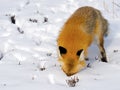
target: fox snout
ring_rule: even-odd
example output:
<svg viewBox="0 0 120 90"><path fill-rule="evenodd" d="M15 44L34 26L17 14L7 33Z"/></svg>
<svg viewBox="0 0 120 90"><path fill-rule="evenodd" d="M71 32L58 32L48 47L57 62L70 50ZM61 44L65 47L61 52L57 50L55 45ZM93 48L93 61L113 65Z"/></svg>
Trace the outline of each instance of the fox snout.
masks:
<svg viewBox="0 0 120 90"><path fill-rule="evenodd" d="M74 62L76 61L72 62L71 61L62 65L62 69L67 76L70 76L78 72L86 66L85 61L81 61L77 62L79 61ZM63 63L64 63L64 62L63 61Z"/></svg>
<svg viewBox="0 0 120 90"><path fill-rule="evenodd" d="M69 64L62 65L62 69L65 73L67 76L71 76L72 75L76 73L72 71L75 66L74 67L73 63L67 63Z"/></svg>
<svg viewBox="0 0 120 90"><path fill-rule="evenodd" d="M80 58L81 55L83 51L83 49L77 50L76 53L72 54L71 53L67 51L67 49L61 46L59 46L60 57L62 58L59 58L59 60L61 63L62 70L64 71L67 76L70 76L78 72L84 67L85 67L85 62L83 58Z"/></svg>

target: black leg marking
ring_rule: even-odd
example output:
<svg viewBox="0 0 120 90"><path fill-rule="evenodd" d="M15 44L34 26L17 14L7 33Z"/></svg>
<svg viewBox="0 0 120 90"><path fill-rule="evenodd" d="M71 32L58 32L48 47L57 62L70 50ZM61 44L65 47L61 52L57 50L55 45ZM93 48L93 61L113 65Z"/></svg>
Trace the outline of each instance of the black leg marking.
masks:
<svg viewBox="0 0 120 90"><path fill-rule="evenodd" d="M87 57L84 58L86 59L84 60L89 61L89 58Z"/></svg>
<svg viewBox="0 0 120 90"><path fill-rule="evenodd" d="M103 62L107 62L107 60L105 52L101 52L102 57L101 60Z"/></svg>

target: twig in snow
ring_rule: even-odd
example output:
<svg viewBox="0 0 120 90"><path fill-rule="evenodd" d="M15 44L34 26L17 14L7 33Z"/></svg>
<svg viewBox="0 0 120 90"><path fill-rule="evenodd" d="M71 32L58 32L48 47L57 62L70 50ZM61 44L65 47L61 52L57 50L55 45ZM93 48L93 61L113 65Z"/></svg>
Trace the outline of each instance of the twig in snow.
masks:
<svg viewBox="0 0 120 90"><path fill-rule="evenodd" d="M113 50L114 53L118 52L118 50Z"/></svg>
<svg viewBox="0 0 120 90"><path fill-rule="evenodd" d="M45 65L46 61L41 61L40 65L37 66L40 71L44 71L46 69Z"/></svg>
<svg viewBox="0 0 120 90"><path fill-rule="evenodd" d="M38 21L37 19L31 19L30 17L29 21L35 23L39 22Z"/></svg>
<svg viewBox="0 0 120 90"><path fill-rule="evenodd" d="M45 55L50 56L52 55L52 53L48 53Z"/></svg>
<svg viewBox="0 0 120 90"><path fill-rule="evenodd" d="M48 18L46 17L44 17L44 22L42 23L48 22Z"/></svg>
<svg viewBox="0 0 120 90"><path fill-rule="evenodd" d="M91 64L89 62L87 66L89 68L91 68Z"/></svg>
<svg viewBox="0 0 120 90"><path fill-rule="evenodd" d="M16 23L15 16L16 15L10 17L12 23L15 24Z"/></svg>
<svg viewBox="0 0 120 90"><path fill-rule="evenodd" d="M19 28L21 27L17 27L17 29L20 34L24 34L24 31Z"/></svg>
<svg viewBox="0 0 120 90"><path fill-rule="evenodd" d="M43 71L47 68L44 67L41 67L40 70Z"/></svg>
<svg viewBox="0 0 120 90"><path fill-rule="evenodd" d="M30 3L30 1L28 0L25 4L25 5L29 5Z"/></svg>
<svg viewBox="0 0 120 90"><path fill-rule="evenodd" d="M34 75L32 76L32 80L34 80L38 77L35 75Z"/></svg>
<svg viewBox="0 0 120 90"><path fill-rule="evenodd" d="M113 4L120 8L120 5L114 2L112 2Z"/></svg>
<svg viewBox="0 0 120 90"><path fill-rule="evenodd" d="M3 53L0 53L0 59L1 61L4 56Z"/></svg>
<svg viewBox="0 0 120 90"><path fill-rule="evenodd" d="M75 87L76 83L79 82L79 78L74 76L72 79L72 77L68 80L66 80L67 83L69 87Z"/></svg>
<svg viewBox="0 0 120 90"><path fill-rule="evenodd" d="M5 82L3 85L4 86L6 86Z"/></svg>
<svg viewBox="0 0 120 90"><path fill-rule="evenodd" d="M19 61L18 65L21 65L21 62Z"/></svg>

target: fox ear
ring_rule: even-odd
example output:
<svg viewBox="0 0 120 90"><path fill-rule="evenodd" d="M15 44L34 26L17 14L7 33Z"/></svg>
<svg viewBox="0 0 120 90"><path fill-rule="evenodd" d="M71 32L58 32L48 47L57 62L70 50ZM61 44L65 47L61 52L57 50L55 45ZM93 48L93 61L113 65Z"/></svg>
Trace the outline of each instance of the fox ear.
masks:
<svg viewBox="0 0 120 90"><path fill-rule="evenodd" d="M79 56L80 56L83 50L84 49L81 49L77 51L76 55Z"/></svg>
<svg viewBox="0 0 120 90"><path fill-rule="evenodd" d="M64 48L65 47L59 46L59 50L61 55L64 54L68 53L66 52L68 51Z"/></svg>

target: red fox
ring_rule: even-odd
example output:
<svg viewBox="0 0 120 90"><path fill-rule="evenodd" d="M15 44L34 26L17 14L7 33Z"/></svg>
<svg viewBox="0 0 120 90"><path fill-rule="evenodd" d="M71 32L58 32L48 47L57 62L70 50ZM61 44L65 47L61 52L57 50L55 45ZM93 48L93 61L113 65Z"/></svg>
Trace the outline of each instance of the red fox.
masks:
<svg viewBox="0 0 120 90"><path fill-rule="evenodd" d="M106 19L101 15L100 11L92 7L86 6L84 7L82 7L76 10L71 16L65 23L62 28L59 34L57 39L58 53L59 60L63 71L65 72L67 76L70 76L78 72L86 66L85 58L87 58L87 50L88 48L94 40L95 38L97 41L97 45L100 51L101 55L101 61L106 62L107 62L106 53L104 47L104 36L107 35L108 29L108 23Z"/></svg>

